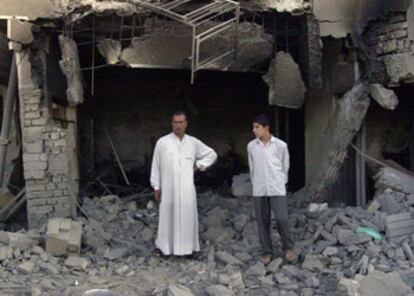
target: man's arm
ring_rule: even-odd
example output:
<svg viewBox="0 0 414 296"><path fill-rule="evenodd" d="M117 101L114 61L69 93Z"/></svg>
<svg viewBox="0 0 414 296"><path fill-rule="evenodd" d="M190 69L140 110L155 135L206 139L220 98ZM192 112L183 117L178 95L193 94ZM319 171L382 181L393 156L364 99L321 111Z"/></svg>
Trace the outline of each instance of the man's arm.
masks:
<svg viewBox="0 0 414 296"><path fill-rule="evenodd" d="M217 154L213 149L206 145L202 142L198 140L197 139L196 150L196 156L195 166L202 171L204 171L207 167L211 166L215 162L217 158Z"/></svg>
<svg viewBox="0 0 414 296"><path fill-rule="evenodd" d="M282 159L283 165L283 171L285 174L286 178L285 183L289 182L288 181L288 176L290 165L290 158L288 149L287 144L284 148L283 155L283 161Z"/></svg>
<svg viewBox="0 0 414 296"><path fill-rule="evenodd" d="M253 179L254 170L253 161L253 157L249 144L247 147L248 160L249 168L250 178L252 182Z"/></svg>
<svg viewBox="0 0 414 296"><path fill-rule="evenodd" d="M155 192L155 198L157 202L160 202L161 198L161 188L160 179L161 181L160 160L161 162L160 153L161 153L160 148L159 142L158 141L155 147L152 163L150 179L151 186L152 186Z"/></svg>

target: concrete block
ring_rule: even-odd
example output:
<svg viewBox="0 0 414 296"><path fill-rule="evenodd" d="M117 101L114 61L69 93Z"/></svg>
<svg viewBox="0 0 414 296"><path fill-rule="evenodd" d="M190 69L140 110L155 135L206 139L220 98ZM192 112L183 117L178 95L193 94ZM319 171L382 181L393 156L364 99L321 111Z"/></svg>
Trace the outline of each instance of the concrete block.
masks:
<svg viewBox="0 0 414 296"><path fill-rule="evenodd" d="M27 261L17 266L17 270L19 273L26 274L31 274L33 272L34 266L35 266L33 262L29 261Z"/></svg>
<svg viewBox="0 0 414 296"><path fill-rule="evenodd" d="M371 237L364 233L355 233L354 231L341 229L338 233L338 238L339 242L343 245L352 245L361 244L372 241Z"/></svg>
<svg viewBox="0 0 414 296"><path fill-rule="evenodd" d="M73 269L78 270L86 270L86 269L89 264L89 260L87 260L87 259L75 256L69 256L65 262L65 265Z"/></svg>
<svg viewBox="0 0 414 296"><path fill-rule="evenodd" d="M47 235L46 242L46 251L51 254L57 256L68 254L79 255L80 251L81 244L82 230L82 226L80 222L73 221L69 219L55 218L49 220L48 225Z"/></svg>

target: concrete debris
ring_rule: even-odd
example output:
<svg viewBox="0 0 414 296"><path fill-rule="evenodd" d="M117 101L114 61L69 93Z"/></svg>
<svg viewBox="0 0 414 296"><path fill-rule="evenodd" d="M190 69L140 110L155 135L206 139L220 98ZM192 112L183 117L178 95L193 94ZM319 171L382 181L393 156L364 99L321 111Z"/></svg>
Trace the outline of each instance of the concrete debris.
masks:
<svg viewBox="0 0 414 296"><path fill-rule="evenodd" d="M380 208L373 214L361 208L327 208L318 215L309 216L306 208L292 208L289 226L296 242L296 249L301 258L298 264L285 264L281 257L276 258L266 266L258 261L261 255L254 221L249 220L252 214L251 200L247 197L227 198L212 192L205 192L198 195L200 226L200 234L202 245L200 260L172 257L165 259L158 259L141 252L142 248L153 248L152 240L157 224L157 209L146 209L146 202L137 207L129 207L130 201L125 201L114 195L105 196L101 198L84 198L83 207L90 219L79 218L77 222L84 224L84 243L80 254L67 257L56 257L44 251L41 245L22 243L9 246L10 233L0 232L0 274L5 281L21 281L29 275L38 275L46 280L33 282L31 288L48 295L55 295L64 290L65 295L77 295L96 286L105 286L122 278L122 285L109 286L119 295L189 296L194 295L256 295L257 290L263 296L287 295L361 295L366 285L374 283L378 277L389 276L385 272L401 273L401 279L395 278L409 287L409 291L400 287L395 291L406 291L408 296L414 286L414 270L411 265L414 236L408 235L403 240L373 239L368 234L356 232L361 227L377 228L376 216L382 212ZM224 229L235 234L220 241L206 241L205 233L220 235ZM279 240L275 240L275 252L282 252ZM31 233L19 233L19 237L37 237ZM146 240L141 239L147 231L152 234ZM232 221L246 221L236 227ZM5 291L0 283L0 294ZM346 291L355 291L361 294L352 294ZM272 230L273 237L277 236L276 230ZM386 218L392 216L385 213ZM407 214L399 213L400 217Z"/></svg>
<svg viewBox="0 0 414 296"><path fill-rule="evenodd" d="M268 71L262 78L269 87L269 104L281 107L293 108L295 109L300 108L303 104L305 97L306 88L302 78L300 70L297 64L289 53L287 53L280 51L272 61Z"/></svg>
<svg viewBox="0 0 414 296"><path fill-rule="evenodd" d="M46 251L51 254L57 256L68 254L78 255L80 254L82 233L82 224L79 222L73 221L69 219L55 218L49 220L47 228L46 247Z"/></svg>
<svg viewBox="0 0 414 296"><path fill-rule="evenodd" d="M23 274L31 274L33 271L34 267L34 263L30 261L27 261L17 266L17 271Z"/></svg>
<svg viewBox="0 0 414 296"><path fill-rule="evenodd" d="M111 39L103 39L98 42L97 47L100 53L105 59L107 64L111 65L116 64L120 62L120 58L122 47L120 41Z"/></svg>
<svg viewBox="0 0 414 296"><path fill-rule="evenodd" d="M358 280L359 284L359 295L364 296L386 296L390 295L397 296L405 296L409 295L413 292L411 288L406 285L402 280L398 273L394 272L390 273L386 273L379 271L375 270L369 274L369 275Z"/></svg>
<svg viewBox="0 0 414 296"><path fill-rule="evenodd" d="M65 262L65 265L75 270L86 270L89 264L89 262L87 259L79 257L74 256L69 256Z"/></svg>
<svg viewBox="0 0 414 296"><path fill-rule="evenodd" d="M371 97L381 106L384 108L391 110L395 110L399 102L397 96L394 91L386 88L382 85L377 83L375 84L370 84L369 88Z"/></svg>
<svg viewBox="0 0 414 296"><path fill-rule="evenodd" d="M236 295L233 291L226 287L222 285L213 285L208 287L207 286L206 292L208 296L236 296Z"/></svg>
<svg viewBox="0 0 414 296"><path fill-rule="evenodd" d="M237 197L247 196L251 196L252 194L252 186L249 174L239 174L241 175L237 175L233 176L232 183L232 194Z"/></svg>
<svg viewBox="0 0 414 296"><path fill-rule="evenodd" d="M391 189L392 191L401 192L408 195L410 194L414 194L414 177L398 170L389 167L385 167L380 169L380 171L373 177L376 182L375 187L378 191L382 192L386 189Z"/></svg>
<svg viewBox="0 0 414 296"><path fill-rule="evenodd" d="M173 285L169 287L167 292L167 296L193 296L193 294L190 289L182 285Z"/></svg>
<svg viewBox="0 0 414 296"><path fill-rule="evenodd" d="M61 48L62 54L62 59L59 63L62 71L66 78L67 84L68 86L66 91L68 103L72 107L84 102L83 81L77 45L75 41L63 35L59 35L59 43Z"/></svg>
<svg viewBox="0 0 414 296"><path fill-rule="evenodd" d="M414 218L412 218L411 214L412 213L408 212L406 213L402 213L398 214L390 215L386 217L386 232L389 238L393 240L394 240L401 237L402 236L406 236L410 235L414 233Z"/></svg>
<svg viewBox="0 0 414 296"><path fill-rule="evenodd" d="M256 264L252 266L247 270L245 274L247 277L250 276L257 277L261 277L265 275L266 273L266 269L263 263L261 262L257 262Z"/></svg>
<svg viewBox="0 0 414 296"><path fill-rule="evenodd" d="M108 249L103 256L105 258L109 260L114 260L119 259L128 255L129 255L130 251L128 248L117 248L115 249Z"/></svg>

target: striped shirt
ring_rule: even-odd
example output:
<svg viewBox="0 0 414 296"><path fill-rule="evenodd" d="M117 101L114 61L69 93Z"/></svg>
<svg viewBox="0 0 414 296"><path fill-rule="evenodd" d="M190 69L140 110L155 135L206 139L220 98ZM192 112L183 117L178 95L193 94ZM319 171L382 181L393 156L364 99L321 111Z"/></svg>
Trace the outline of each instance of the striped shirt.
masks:
<svg viewBox="0 0 414 296"><path fill-rule="evenodd" d="M253 140L248 144L247 148L250 172L253 189L253 196L275 196L286 195L286 184L288 180L289 162L289 154L287 144L281 140L273 136L267 144L265 144L258 139Z"/></svg>

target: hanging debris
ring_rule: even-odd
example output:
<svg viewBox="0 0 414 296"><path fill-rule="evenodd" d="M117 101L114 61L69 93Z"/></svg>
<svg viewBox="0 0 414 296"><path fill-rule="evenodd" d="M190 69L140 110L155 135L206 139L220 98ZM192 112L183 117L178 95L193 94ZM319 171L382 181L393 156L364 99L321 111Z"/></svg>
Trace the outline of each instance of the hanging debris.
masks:
<svg viewBox="0 0 414 296"><path fill-rule="evenodd" d="M83 92L83 82L80 64L79 60L79 56L76 42L74 40L63 35L59 35L59 41L62 53L62 59L60 62L60 66L62 71L66 77L68 86L67 89L67 99L70 106L75 106L84 101Z"/></svg>
<svg viewBox="0 0 414 296"><path fill-rule="evenodd" d="M122 47L120 41L111 39L104 39L100 41L99 41L97 45L97 47L101 55L105 58L106 62L106 63L111 65L116 64L120 62L120 58Z"/></svg>
<svg viewBox="0 0 414 296"><path fill-rule="evenodd" d="M282 51L277 53L276 57L272 61L268 72L263 76L263 80L269 85L269 104L284 107L296 109L302 107L305 97L306 88L301 76L300 70L290 54Z"/></svg>

